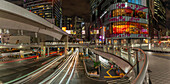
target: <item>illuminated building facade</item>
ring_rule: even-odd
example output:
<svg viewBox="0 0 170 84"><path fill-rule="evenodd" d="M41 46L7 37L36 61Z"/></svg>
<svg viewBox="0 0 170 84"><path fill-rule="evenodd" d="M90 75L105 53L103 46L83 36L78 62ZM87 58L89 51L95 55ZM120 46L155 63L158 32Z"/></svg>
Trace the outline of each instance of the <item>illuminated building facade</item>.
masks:
<svg viewBox="0 0 170 84"><path fill-rule="evenodd" d="M129 38L133 39L134 38L147 38L149 33L148 31L149 27L148 26L149 22L147 2L146 0L118 0L114 2L114 0L108 7L107 4L107 0L101 6L101 8L103 12L100 18L102 21L104 26L104 30L106 33L105 35L106 41L113 38L114 39Z"/></svg>
<svg viewBox="0 0 170 84"><path fill-rule="evenodd" d="M31 12L32 12L47 20L52 23L61 28L62 26L62 11L61 4L61 0L24 0L24 7Z"/></svg>
<svg viewBox="0 0 170 84"><path fill-rule="evenodd" d="M96 22L98 24L94 27L96 28L100 31L99 32L100 35L98 36L99 40L101 40L106 43L111 43L111 40L116 39L147 39L149 36L149 12L148 5L149 7L148 0L94 0L93 4L98 4L96 5L91 5L92 13L92 23ZM93 16L97 16L95 17L93 17ZM96 11L97 13L94 12ZM96 14L93 14L94 13Z"/></svg>

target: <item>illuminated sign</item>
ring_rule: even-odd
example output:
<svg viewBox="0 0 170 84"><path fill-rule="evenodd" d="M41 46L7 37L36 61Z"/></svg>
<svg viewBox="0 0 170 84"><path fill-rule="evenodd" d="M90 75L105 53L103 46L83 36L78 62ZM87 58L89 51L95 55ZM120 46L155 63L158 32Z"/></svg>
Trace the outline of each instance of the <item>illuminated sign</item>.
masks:
<svg viewBox="0 0 170 84"><path fill-rule="evenodd" d="M149 36L145 34L113 34L112 37L123 38L147 38Z"/></svg>
<svg viewBox="0 0 170 84"><path fill-rule="evenodd" d="M93 31L90 31L90 34L94 34Z"/></svg>
<svg viewBox="0 0 170 84"><path fill-rule="evenodd" d="M74 36L76 33L76 31L74 31Z"/></svg>
<svg viewBox="0 0 170 84"><path fill-rule="evenodd" d="M69 34L74 34L73 30L67 30L65 31Z"/></svg>
<svg viewBox="0 0 170 84"><path fill-rule="evenodd" d="M71 30L67 30L65 31L69 34L71 34Z"/></svg>
<svg viewBox="0 0 170 84"><path fill-rule="evenodd" d="M66 32L66 27L62 27L62 30Z"/></svg>
<svg viewBox="0 0 170 84"><path fill-rule="evenodd" d="M94 31L90 31L90 34L99 34L99 30L92 30Z"/></svg>
<svg viewBox="0 0 170 84"><path fill-rule="evenodd" d="M85 30L82 30L82 34L85 34Z"/></svg>

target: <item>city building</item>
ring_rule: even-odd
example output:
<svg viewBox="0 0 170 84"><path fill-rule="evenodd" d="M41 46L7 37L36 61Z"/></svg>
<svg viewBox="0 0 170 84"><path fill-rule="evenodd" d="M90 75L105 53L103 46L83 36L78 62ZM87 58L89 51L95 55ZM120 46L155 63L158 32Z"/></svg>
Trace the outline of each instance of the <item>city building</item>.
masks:
<svg viewBox="0 0 170 84"><path fill-rule="evenodd" d="M166 33L168 29L166 25L166 14L165 3L161 0L150 0L149 4L150 2L149 10L150 8L149 12L150 11L149 17L150 16L149 20L150 24L150 31L152 31L150 34L151 38L153 41L157 41L157 42L161 40L165 35L166 37Z"/></svg>
<svg viewBox="0 0 170 84"><path fill-rule="evenodd" d="M98 9L98 5L104 0L91 0L90 3L91 9L91 13L90 11L91 15L91 21L89 30L90 32L90 36L91 42L99 42L99 39L96 37L99 37L99 30L100 26L97 24L102 22L100 21L99 17L99 13L97 12L101 9ZM101 40L100 43L102 42Z"/></svg>
<svg viewBox="0 0 170 84"><path fill-rule="evenodd" d="M74 16L63 16L62 23L63 27L61 28L69 34L72 35L72 36L77 38L82 39L82 36L84 39L85 31L85 24L82 17Z"/></svg>
<svg viewBox="0 0 170 84"><path fill-rule="evenodd" d="M62 13L61 2L62 4L61 0L24 0L24 7L31 12L32 12L47 20L52 23L61 28L62 26Z"/></svg>
<svg viewBox="0 0 170 84"><path fill-rule="evenodd" d="M126 42L134 44L136 43L140 43L144 40L148 39L149 35L149 25L148 8L149 4L148 4L147 0L95 0L97 5L97 7L94 6L97 13L95 14L94 15L92 14L92 22L94 18L97 19L94 21L98 24L95 26L98 31L99 29L99 37L96 37L100 40L97 42L101 43L100 41L107 43L105 44L117 43L121 43ZM95 15L97 16L95 17L93 17ZM114 40L116 41L113 41Z"/></svg>

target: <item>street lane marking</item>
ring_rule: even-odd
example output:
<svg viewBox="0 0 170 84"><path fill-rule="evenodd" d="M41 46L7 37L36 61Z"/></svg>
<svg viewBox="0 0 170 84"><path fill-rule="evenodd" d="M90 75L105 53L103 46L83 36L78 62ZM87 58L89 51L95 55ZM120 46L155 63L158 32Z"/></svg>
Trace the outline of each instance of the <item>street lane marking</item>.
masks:
<svg viewBox="0 0 170 84"><path fill-rule="evenodd" d="M110 76L104 76L104 78L120 78L120 76L113 76L108 72L113 69L111 67L106 73Z"/></svg>
<svg viewBox="0 0 170 84"><path fill-rule="evenodd" d="M107 69L102 63L101 65L103 67L105 68L103 69Z"/></svg>
<svg viewBox="0 0 170 84"><path fill-rule="evenodd" d="M111 74L108 72L113 69L111 68L106 72L111 78Z"/></svg>
<svg viewBox="0 0 170 84"><path fill-rule="evenodd" d="M112 77L108 76L104 76L104 78L120 78L120 76L110 76Z"/></svg>

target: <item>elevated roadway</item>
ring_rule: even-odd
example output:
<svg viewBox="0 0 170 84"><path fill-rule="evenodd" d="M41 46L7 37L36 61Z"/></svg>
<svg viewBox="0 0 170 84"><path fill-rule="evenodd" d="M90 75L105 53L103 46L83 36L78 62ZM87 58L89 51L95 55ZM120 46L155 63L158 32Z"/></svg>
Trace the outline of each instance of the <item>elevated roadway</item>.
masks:
<svg viewBox="0 0 170 84"><path fill-rule="evenodd" d="M33 13L28 11L28 10L25 9L13 4L8 2L4 0L1 0L0 7L0 27L4 29L8 29L21 30L31 31L32 32L44 34L55 38L59 40L62 40L66 38L64 37L69 35L68 34L60 29L60 28L52 24L44 19Z"/></svg>

